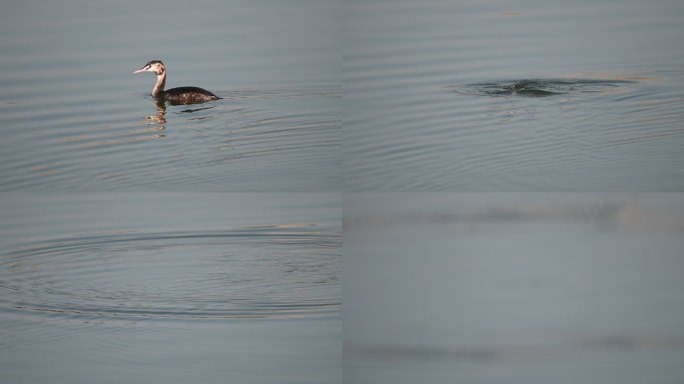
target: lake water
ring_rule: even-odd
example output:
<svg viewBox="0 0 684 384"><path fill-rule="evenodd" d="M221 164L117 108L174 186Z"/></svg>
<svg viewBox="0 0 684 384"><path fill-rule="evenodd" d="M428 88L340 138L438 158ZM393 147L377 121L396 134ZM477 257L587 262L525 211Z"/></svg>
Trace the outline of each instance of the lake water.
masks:
<svg viewBox="0 0 684 384"><path fill-rule="evenodd" d="M684 198L681 194L626 195L622 194L347 194L344 205L344 378L348 383L443 383L448 382L524 384L560 383L633 384L649 382L677 384L684 375L684 299L683 292Z"/></svg>
<svg viewBox="0 0 684 384"><path fill-rule="evenodd" d="M405 0L353 0L345 2L344 65L344 188L353 191L489 191L493 192L596 191L684 191L684 66L684 28L684 2L674 0L638 1L563 1L527 0L512 2L495 1ZM511 84L532 81L544 97L529 91L511 92Z"/></svg>
<svg viewBox="0 0 684 384"><path fill-rule="evenodd" d="M123 2L72 0L38 3L15 0L3 2L0 26L0 383L340 383L371 383L636 383L643 382L680 383L684 350L681 248L684 214L681 195L432 194L438 192L684 192L684 49L684 5L681 1L439 0L224 0ZM153 74L131 74L152 59L166 62L168 88L198 85L222 99L195 105L163 105L152 99ZM342 224L343 208L345 243L345 311L342 315ZM378 192L421 192L425 194L384 194Z"/></svg>
<svg viewBox="0 0 684 384"><path fill-rule="evenodd" d="M93 2L70 0L57 3L33 4L14 0L4 4L0 21L0 141L0 191L52 191L338 191L340 186L341 72L339 41L339 4L334 1L207 1L193 2L152 0L129 5L116 1ZM224 99L192 106L171 106L160 110L150 96L155 75L131 73L152 59L162 59L167 67L167 87L202 86Z"/></svg>
<svg viewBox="0 0 684 384"><path fill-rule="evenodd" d="M341 379L341 200L340 196L341 132L341 82L339 2L332 1L152 1L138 2L68 0L48 3L4 2L0 16L0 282L0 382L5 383L339 383ZM158 105L150 94L155 81L153 74L131 74L154 58L167 65L167 88L186 86L204 87L223 99L207 103L182 106Z"/></svg>
<svg viewBox="0 0 684 384"><path fill-rule="evenodd" d="M142 194L75 194L27 195L4 193L0 205L0 301L0 381L10 383L122 383L248 382L253 383L339 383L341 379L341 261L340 194Z"/></svg>

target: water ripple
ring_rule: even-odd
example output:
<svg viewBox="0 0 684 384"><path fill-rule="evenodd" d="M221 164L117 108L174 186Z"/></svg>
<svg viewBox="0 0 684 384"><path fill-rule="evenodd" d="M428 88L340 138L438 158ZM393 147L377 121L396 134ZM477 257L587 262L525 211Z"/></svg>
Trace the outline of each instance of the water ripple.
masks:
<svg viewBox="0 0 684 384"><path fill-rule="evenodd" d="M139 319L285 318L308 316L337 316L341 304L339 275L340 261L340 239L338 235L316 232L315 228L299 225L253 227L222 231L201 231L148 233L130 232L80 235L31 243L4 254L0 259L1 311L54 316Z"/></svg>
<svg viewBox="0 0 684 384"><path fill-rule="evenodd" d="M589 79L522 79L518 80L510 80L494 82L485 82L470 84L463 87L452 87L454 92L467 95L488 96L513 96L536 97L545 97L557 95L580 94L612 94L626 92L626 85L635 84L635 81L627 80Z"/></svg>
<svg viewBox="0 0 684 384"><path fill-rule="evenodd" d="M341 118L338 104L341 97L339 87L318 85L259 89L215 90L224 99L210 105L194 106L159 106L146 92L115 98L86 92L57 98L40 98L26 102L20 98L18 102L0 103L0 124L7 127L2 145L3 159L0 169L4 182L0 190L40 190L49 186L50 190L71 190L75 188L92 191L168 189L179 190L248 191L293 190L336 190L339 183L338 174Z"/></svg>

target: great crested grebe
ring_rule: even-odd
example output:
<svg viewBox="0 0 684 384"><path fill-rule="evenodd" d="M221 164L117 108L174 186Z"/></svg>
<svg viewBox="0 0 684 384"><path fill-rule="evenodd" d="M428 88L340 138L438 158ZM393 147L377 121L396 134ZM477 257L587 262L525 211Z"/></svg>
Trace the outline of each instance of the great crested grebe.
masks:
<svg viewBox="0 0 684 384"><path fill-rule="evenodd" d="M164 64L159 60L153 60L144 65L143 67L133 72L135 74L145 72L154 72L157 76L157 80L152 92L153 97L167 101L172 104L189 104L200 103L220 99L216 95L204 89L197 87L181 87L164 90L166 78L166 69Z"/></svg>

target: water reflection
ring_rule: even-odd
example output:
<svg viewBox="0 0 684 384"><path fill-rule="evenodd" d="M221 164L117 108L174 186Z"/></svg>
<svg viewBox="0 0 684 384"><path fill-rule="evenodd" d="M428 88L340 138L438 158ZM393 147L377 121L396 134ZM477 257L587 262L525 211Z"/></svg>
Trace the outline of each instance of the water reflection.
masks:
<svg viewBox="0 0 684 384"><path fill-rule="evenodd" d="M155 124L159 125L158 130L164 130L167 128L163 125L167 123L166 115L167 111L167 102L163 100L159 99L155 99L155 105L157 110L157 114L145 116L146 123L147 122L149 126ZM201 111L214 109L216 106L205 107L189 108L178 111L184 114L190 114ZM193 117L187 118L188 121L197 120L201 120L208 119L212 117L211 115L202 115L204 116Z"/></svg>
<svg viewBox="0 0 684 384"><path fill-rule="evenodd" d="M166 123L166 105L163 100L155 99L156 109L157 107L157 113L153 115L149 115L144 118L154 123L162 125Z"/></svg>

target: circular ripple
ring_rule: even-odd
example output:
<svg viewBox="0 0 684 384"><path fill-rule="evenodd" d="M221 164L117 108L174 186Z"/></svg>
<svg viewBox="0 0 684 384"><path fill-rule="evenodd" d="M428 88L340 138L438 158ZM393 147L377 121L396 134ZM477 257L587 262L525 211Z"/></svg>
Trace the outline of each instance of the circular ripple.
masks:
<svg viewBox="0 0 684 384"><path fill-rule="evenodd" d="M636 83L635 81L627 80L576 79L521 79L517 80L513 80L494 82L485 82L465 85L461 87L457 86L452 88L456 93L468 95L483 96L511 96L534 97L545 97L558 95L579 94L608 94L621 93L625 91L627 85Z"/></svg>
<svg viewBox="0 0 684 384"><path fill-rule="evenodd" d="M80 236L29 244L0 257L0 302L6 310L70 316L181 318L287 317L338 313L341 300L340 275L340 238L336 235L269 227L228 231L152 233L123 233Z"/></svg>

